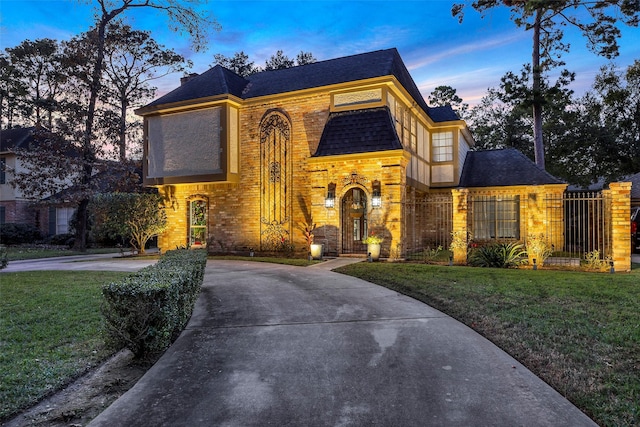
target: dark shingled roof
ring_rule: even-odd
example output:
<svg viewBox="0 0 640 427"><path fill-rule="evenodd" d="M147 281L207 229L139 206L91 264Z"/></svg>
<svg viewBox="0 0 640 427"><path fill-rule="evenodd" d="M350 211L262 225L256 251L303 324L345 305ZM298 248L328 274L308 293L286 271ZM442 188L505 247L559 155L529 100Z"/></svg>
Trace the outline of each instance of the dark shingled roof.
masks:
<svg viewBox="0 0 640 427"><path fill-rule="evenodd" d="M640 173L637 173L627 178L622 180L623 181L627 181L632 183L631 194L631 198L634 199L640 199Z"/></svg>
<svg viewBox="0 0 640 427"><path fill-rule="evenodd" d="M468 153L464 164L459 187L480 187L526 185L560 184L565 183L553 176L538 166L518 150L512 148L482 151L473 151Z"/></svg>
<svg viewBox="0 0 640 427"><path fill-rule="evenodd" d="M244 78L218 65L202 74L191 78L185 83L171 92L147 105L148 107L229 94L245 99L319 87L385 76L395 76L400 83L409 93L420 107L436 122L455 120L459 118L450 106L432 108L427 105L396 49L393 48L312 63L280 70L264 71Z"/></svg>
<svg viewBox="0 0 640 427"><path fill-rule="evenodd" d="M341 112L331 114L325 126L316 152L313 157L371 152L401 149L402 147L394 128L393 119L387 107Z"/></svg>
<svg viewBox="0 0 640 427"><path fill-rule="evenodd" d="M216 66L201 74L189 78L187 82L172 91L148 104L147 106L153 106L209 97L218 95L229 94L242 98L242 92L249 82L231 71L217 64Z"/></svg>
<svg viewBox="0 0 640 427"><path fill-rule="evenodd" d="M23 149L28 150L30 143L34 141L33 136L34 127L22 128L13 128L0 131L0 152L14 151L17 149Z"/></svg>

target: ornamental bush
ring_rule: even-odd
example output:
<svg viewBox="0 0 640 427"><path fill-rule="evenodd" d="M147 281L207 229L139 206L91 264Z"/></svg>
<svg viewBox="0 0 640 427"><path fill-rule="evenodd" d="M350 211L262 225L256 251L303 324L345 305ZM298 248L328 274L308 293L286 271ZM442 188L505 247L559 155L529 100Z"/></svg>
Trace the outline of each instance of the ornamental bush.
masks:
<svg viewBox="0 0 640 427"><path fill-rule="evenodd" d="M1 270L7 267L8 263L8 252L6 247L2 245L0 245L0 270Z"/></svg>
<svg viewBox="0 0 640 427"><path fill-rule="evenodd" d="M202 250L177 250L167 252L156 264L145 268L121 281L108 284L103 287L102 292L104 298L102 309L105 322L105 332L107 344L114 349L129 348L136 357L141 359L163 351L175 340L186 325L191 315L202 284L206 262L206 252Z"/></svg>
<svg viewBox="0 0 640 427"><path fill-rule="evenodd" d="M3 244L8 245L28 243L34 243L42 239L42 235L39 229L31 224L15 223L4 223L0 229L0 242Z"/></svg>
<svg viewBox="0 0 640 427"><path fill-rule="evenodd" d="M469 260L469 264L473 266L480 267L511 268L515 268L527 262L527 255L523 245L516 243L500 243L485 246L474 249Z"/></svg>

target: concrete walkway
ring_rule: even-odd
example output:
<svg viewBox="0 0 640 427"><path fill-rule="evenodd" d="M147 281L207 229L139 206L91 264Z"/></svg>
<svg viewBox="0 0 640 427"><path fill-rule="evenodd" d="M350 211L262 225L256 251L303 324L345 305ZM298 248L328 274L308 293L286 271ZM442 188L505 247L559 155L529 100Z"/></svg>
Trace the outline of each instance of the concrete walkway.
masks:
<svg viewBox="0 0 640 427"><path fill-rule="evenodd" d="M187 329L137 384L93 421L90 426L364 426L596 426L593 422L568 401L512 358L471 329L427 305L371 283L329 271L332 266L347 261L340 259L305 268L253 262L213 260L208 262L202 291Z"/></svg>

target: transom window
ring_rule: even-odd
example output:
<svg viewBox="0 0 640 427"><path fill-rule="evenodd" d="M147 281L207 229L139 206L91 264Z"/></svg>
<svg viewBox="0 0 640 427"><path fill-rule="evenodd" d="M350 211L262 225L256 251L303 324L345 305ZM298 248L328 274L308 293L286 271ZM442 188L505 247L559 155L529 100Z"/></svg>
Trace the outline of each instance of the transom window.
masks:
<svg viewBox="0 0 640 427"><path fill-rule="evenodd" d="M189 230L189 246L202 246L206 245L207 223L207 201L200 199L190 201Z"/></svg>
<svg viewBox="0 0 640 427"><path fill-rule="evenodd" d="M433 160L435 162L444 162L453 160L453 132L440 132L432 134Z"/></svg>
<svg viewBox="0 0 640 427"><path fill-rule="evenodd" d="M520 227L519 196L477 196L473 198L473 235L474 239L483 240L508 239L519 239L520 235Z"/></svg>

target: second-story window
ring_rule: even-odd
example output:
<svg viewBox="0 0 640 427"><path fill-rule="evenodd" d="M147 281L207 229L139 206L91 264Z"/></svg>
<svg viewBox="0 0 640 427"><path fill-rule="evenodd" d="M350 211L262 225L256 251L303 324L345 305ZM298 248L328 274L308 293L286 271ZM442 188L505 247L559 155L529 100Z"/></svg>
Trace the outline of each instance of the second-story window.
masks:
<svg viewBox="0 0 640 427"><path fill-rule="evenodd" d="M445 162L453 160L453 132L440 132L432 134L432 160L435 162Z"/></svg>

